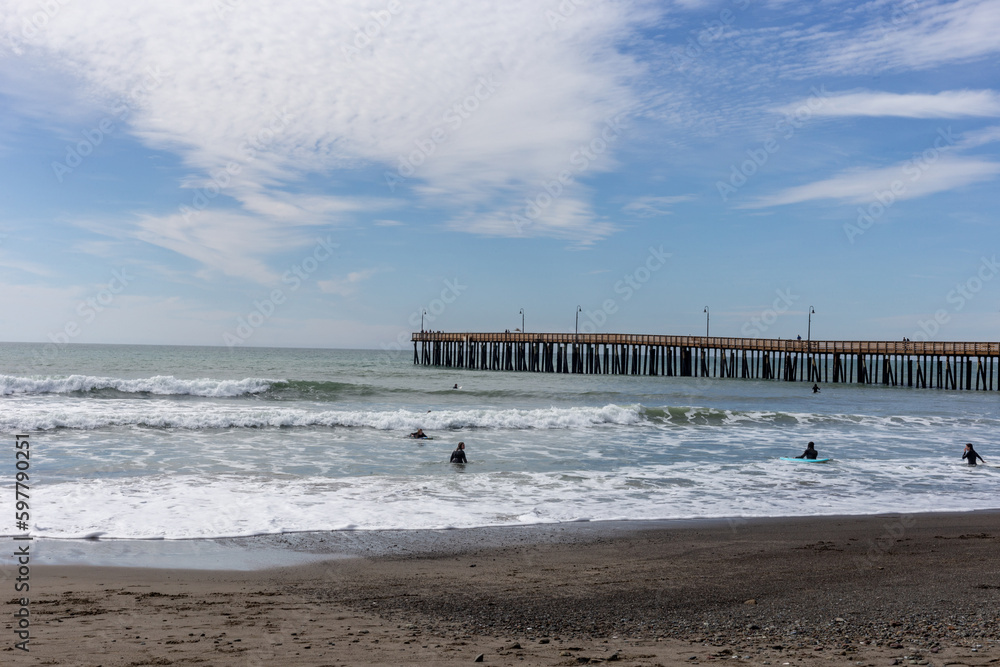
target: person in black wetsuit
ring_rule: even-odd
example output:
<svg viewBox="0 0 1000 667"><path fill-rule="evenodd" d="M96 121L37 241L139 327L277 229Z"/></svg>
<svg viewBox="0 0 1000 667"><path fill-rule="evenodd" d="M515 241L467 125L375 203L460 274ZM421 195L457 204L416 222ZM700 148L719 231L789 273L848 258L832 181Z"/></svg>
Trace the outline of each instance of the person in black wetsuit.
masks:
<svg viewBox="0 0 1000 667"><path fill-rule="evenodd" d="M810 441L807 445L806 449L802 455L795 457L801 459L817 459L818 453L815 447L814 442Z"/></svg>
<svg viewBox="0 0 1000 667"><path fill-rule="evenodd" d="M453 463L467 463L466 454L464 450L465 446L464 442L459 442L457 448L451 455L450 462Z"/></svg>
<svg viewBox="0 0 1000 667"><path fill-rule="evenodd" d="M820 389L817 384L814 383L813 387L812 389L813 393L819 393L820 391Z"/></svg>
<svg viewBox="0 0 1000 667"><path fill-rule="evenodd" d="M970 466L977 466L977 459L985 463L981 456L977 453L971 443L967 443L962 458L963 459L967 460Z"/></svg>

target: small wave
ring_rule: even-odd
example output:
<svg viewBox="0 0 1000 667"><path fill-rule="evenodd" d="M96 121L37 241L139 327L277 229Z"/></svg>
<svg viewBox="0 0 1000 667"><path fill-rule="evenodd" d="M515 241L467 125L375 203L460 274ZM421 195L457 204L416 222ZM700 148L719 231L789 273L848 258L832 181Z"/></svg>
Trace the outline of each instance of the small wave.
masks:
<svg viewBox="0 0 1000 667"><path fill-rule="evenodd" d="M0 395L31 394L61 394L94 392L110 390L128 394L187 395L206 397L233 397L266 392L272 385L282 381L266 379L249 378L238 380L193 379L189 380L179 379L172 376L156 376L148 378L128 379L74 375L67 376L23 377L0 375Z"/></svg>
<svg viewBox="0 0 1000 667"><path fill-rule="evenodd" d="M677 426L705 425L714 426L748 424L787 425L807 422L818 415L799 414L778 412L724 410L713 408L685 406L647 407L643 412L645 417L654 422Z"/></svg>
<svg viewBox="0 0 1000 667"><path fill-rule="evenodd" d="M647 407L642 410L643 417L653 422L673 426L738 426L759 425L763 426L824 425L845 425L883 427L903 427L907 426L938 427L954 426L957 422L955 418L945 417L921 416L832 414L800 413L754 410L743 411L691 406L667 406L665 407Z"/></svg>

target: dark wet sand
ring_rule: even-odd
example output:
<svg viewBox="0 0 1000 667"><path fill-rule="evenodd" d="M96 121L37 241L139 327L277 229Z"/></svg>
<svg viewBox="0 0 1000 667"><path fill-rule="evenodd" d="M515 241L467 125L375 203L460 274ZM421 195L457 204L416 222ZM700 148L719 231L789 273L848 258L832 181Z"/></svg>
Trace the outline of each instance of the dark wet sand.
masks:
<svg viewBox="0 0 1000 667"><path fill-rule="evenodd" d="M728 660L754 665L890 664L987 665L1000 663L1000 512L973 513L654 523L575 524L529 528L382 534L316 534L259 538L244 543L353 556L294 567L246 572L34 565L30 574L31 652L14 650L13 604L6 606L0 664L135 665L469 665L482 653L484 665L576 665L609 661L624 665L699 664ZM5 569L8 602L15 598L10 568Z"/></svg>

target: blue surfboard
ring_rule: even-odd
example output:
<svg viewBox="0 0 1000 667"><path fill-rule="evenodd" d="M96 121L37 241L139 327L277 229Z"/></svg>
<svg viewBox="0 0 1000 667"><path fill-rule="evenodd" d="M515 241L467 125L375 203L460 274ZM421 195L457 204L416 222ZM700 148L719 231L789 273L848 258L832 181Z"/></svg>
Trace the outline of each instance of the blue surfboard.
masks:
<svg viewBox="0 0 1000 667"><path fill-rule="evenodd" d="M810 463L825 463L830 461L833 459L827 458L807 459L803 458L781 457L780 460L785 461L793 462Z"/></svg>

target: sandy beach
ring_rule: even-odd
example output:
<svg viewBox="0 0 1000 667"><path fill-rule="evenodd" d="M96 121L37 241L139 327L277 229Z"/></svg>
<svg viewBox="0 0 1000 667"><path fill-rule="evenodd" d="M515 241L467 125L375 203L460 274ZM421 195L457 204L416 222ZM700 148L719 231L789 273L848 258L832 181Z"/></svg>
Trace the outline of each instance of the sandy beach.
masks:
<svg viewBox="0 0 1000 667"><path fill-rule="evenodd" d="M342 554L349 541L351 555L308 565L250 572L78 566L35 566L31 568L29 653L14 648L17 600L11 576L3 584L8 590L0 663L19 665L465 665L570 665L609 662L625 665L701 664L728 660L757 665L988 665L1000 662L1000 512L717 521L663 525L638 522L432 532L406 535L339 535L262 538L257 542Z"/></svg>

